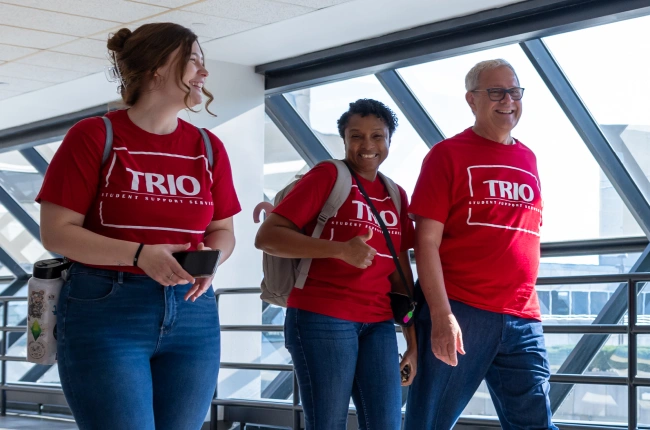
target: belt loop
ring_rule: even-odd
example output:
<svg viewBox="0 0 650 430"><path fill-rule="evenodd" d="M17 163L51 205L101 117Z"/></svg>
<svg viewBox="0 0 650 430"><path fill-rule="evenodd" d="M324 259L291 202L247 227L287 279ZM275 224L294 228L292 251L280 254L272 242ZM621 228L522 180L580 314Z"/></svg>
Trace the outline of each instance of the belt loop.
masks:
<svg viewBox="0 0 650 430"><path fill-rule="evenodd" d="M124 272L120 271L118 273L118 284L123 284Z"/></svg>

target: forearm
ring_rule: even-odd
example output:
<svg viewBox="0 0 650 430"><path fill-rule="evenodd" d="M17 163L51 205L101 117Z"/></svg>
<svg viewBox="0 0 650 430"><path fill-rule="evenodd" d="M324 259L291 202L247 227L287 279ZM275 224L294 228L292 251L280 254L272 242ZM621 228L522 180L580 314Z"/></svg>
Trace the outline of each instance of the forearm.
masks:
<svg viewBox="0 0 650 430"><path fill-rule="evenodd" d="M340 258L343 242L339 242L313 238L286 227L271 227L260 233L256 239L256 247L269 254L280 257L287 258Z"/></svg>
<svg viewBox="0 0 650 430"><path fill-rule="evenodd" d="M222 252L219 264L223 264L231 255L234 249L236 241L233 230L222 229L214 231L208 234L204 238L204 243L206 247L213 249L218 249Z"/></svg>
<svg viewBox="0 0 650 430"><path fill-rule="evenodd" d="M42 229L41 234L44 246L47 250L64 256L81 263L95 265L128 266L132 266L134 257L138 247L139 243L109 238L90 231L80 226L70 224L48 231Z"/></svg>
<svg viewBox="0 0 650 430"><path fill-rule="evenodd" d="M425 246L416 246L415 252L418 263L418 278L431 313L451 313L451 310L445 287L441 261L438 247L433 245Z"/></svg>

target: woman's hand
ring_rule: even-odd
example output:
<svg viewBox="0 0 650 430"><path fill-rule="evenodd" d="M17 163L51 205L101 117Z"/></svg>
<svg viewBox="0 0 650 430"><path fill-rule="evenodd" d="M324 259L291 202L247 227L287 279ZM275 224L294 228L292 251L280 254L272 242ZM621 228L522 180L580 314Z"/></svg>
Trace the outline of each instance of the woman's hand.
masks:
<svg viewBox="0 0 650 430"><path fill-rule="evenodd" d="M184 296L184 300L190 300L193 302L199 297L205 293L212 285L213 276L208 278L197 278L192 286L189 290ZM211 250L211 248L206 247L202 242L198 244L197 251L204 251Z"/></svg>
<svg viewBox="0 0 650 430"><path fill-rule="evenodd" d="M406 366L410 366L410 370L408 380L402 381L401 386L410 386L414 378L417 373L417 359L418 353L416 348L407 348L407 349L400 363L400 373Z"/></svg>
<svg viewBox="0 0 650 430"><path fill-rule="evenodd" d="M376 255L377 251L366 243L371 239L373 234L371 229L368 229L364 235L357 236L346 242L342 242L342 251L339 259L340 259L353 266L362 269L366 269L371 265L375 255Z"/></svg>
<svg viewBox="0 0 650 430"><path fill-rule="evenodd" d="M191 246L188 242L187 244L177 245L168 244L146 245L142 248L138 261L138 267L142 269L147 275L159 283L164 286L182 285L195 282L195 278L188 274L171 254L176 252L185 251Z"/></svg>

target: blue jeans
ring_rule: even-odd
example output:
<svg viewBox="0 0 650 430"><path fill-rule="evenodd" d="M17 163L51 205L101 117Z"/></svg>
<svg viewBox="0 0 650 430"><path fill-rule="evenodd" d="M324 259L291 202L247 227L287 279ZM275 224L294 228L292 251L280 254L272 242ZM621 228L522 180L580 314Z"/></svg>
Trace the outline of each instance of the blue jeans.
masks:
<svg viewBox="0 0 650 430"><path fill-rule="evenodd" d="M401 384L398 352L395 328L392 320L378 323L357 323L289 307L285 321L285 343L292 357L298 381L301 401L304 411L306 430L346 430L350 396L352 396L356 408L360 430L399 430L401 426Z"/></svg>
<svg viewBox="0 0 650 430"><path fill-rule="evenodd" d="M548 398L550 373L545 346L541 321L481 310L456 301L450 300L451 308L461 328L466 355L458 355L458 365L454 368L437 359L432 353L430 336L431 324L429 309L425 304L419 314L416 326L418 341L418 371L408 395L405 423L405 430L448 430L452 428L484 378L485 379L502 427L506 430L523 429L557 429L551 421L552 415Z"/></svg>
<svg viewBox="0 0 650 430"><path fill-rule="evenodd" d="M58 366L63 391L80 429L143 430L181 429L196 430L202 426L216 388L220 355L220 333L216 301L211 288L194 302L184 301L183 297L190 285L164 287L145 275L97 269L75 263L70 270L61 292L57 314Z"/></svg>

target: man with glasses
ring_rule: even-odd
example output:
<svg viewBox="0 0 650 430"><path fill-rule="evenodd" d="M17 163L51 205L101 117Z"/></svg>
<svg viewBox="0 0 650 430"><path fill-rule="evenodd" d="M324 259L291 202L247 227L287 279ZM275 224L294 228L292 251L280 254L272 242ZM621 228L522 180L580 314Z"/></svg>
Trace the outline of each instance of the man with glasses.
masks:
<svg viewBox="0 0 650 430"><path fill-rule="evenodd" d="M535 288L540 256L540 227L542 223L542 197L535 156L532 151L510 135L521 117L523 89L513 68L508 62L500 59L481 62L473 67L466 76L466 100L475 116L475 124L461 133L435 145L425 158L408 213L416 219L416 240L415 249L419 282L426 301L419 313L416 328L418 339L418 371L408 395L405 430L448 430L452 428L484 378L503 429L554 429L548 396L550 371L544 344L540 311Z"/></svg>

